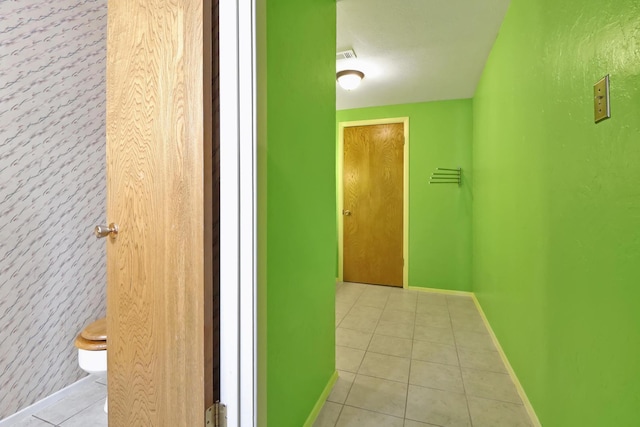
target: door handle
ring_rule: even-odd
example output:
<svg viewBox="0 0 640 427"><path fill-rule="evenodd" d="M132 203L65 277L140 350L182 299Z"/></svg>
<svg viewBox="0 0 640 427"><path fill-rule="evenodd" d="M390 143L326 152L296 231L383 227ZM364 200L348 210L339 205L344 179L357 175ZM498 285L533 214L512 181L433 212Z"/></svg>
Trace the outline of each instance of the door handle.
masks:
<svg viewBox="0 0 640 427"><path fill-rule="evenodd" d="M105 226L99 225L95 227L94 232L95 236L98 238L103 238L107 236L107 235L111 235L112 239L116 237L118 232L118 227L116 224L112 223L108 225L110 226Z"/></svg>
<svg viewBox="0 0 640 427"><path fill-rule="evenodd" d="M343 210L343 215L347 216L351 216L351 211L349 210Z"/></svg>

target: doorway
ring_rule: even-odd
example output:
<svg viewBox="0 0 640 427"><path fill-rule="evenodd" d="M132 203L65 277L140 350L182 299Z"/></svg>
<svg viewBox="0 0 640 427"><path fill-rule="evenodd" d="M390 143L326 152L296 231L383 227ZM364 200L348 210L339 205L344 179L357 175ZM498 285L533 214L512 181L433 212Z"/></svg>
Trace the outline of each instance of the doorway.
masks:
<svg viewBox="0 0 640 427"><path fill-rule="evenodd" d="M255 244L257 185L254 155L256 144L256 39L255 4L249 1L188 3L182 0L165 7L154 7L154 1L138 2L126 8L116 1L108 1L109 24L108 117L109 136L112 140L110 167L124 178L111 185L108 217L122 223L117 242L124 258L138 250L156 269L133 268L139 261L127 263L122 271L112 267L109 303L112 311L108 328L116 356L109 355L110 425L204 425L205 412L218 397L226 407L226 424L245 427L257 425L256 319L257 315L256 250ZM125 346L132 335L141 351ZM132 210L135 215L121 215L116 206ZM149 187L148 191L132 191L139 182ZM130 315L126 318L113 311L122 306ZM137 274L139 280L128 280L123 274ZM153 315L142 316L142 309Z"/></svg>
<svg viewBox="0 0 640 427"><path fill-rule="evenodd" d="M402 287L407 287L408 256L408 182L409 122L407 117L386 119L339 123L337 167L338 280Z"/></svg>

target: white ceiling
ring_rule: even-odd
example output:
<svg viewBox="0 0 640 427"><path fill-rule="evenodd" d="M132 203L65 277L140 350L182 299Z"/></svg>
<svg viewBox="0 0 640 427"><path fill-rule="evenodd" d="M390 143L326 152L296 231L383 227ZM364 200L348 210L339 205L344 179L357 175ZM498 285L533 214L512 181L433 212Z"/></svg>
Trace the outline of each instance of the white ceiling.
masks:
<svg viewBox="0 0 640 427"><path fill-rule="evenodd" d="M337 71L348 69L357 69L365 73L365 78L358 89L348 92L337 86L337 110L364 107L473 97L488 55L496 38L510 0L338 0L337 5L337 52L353 48L358 58L337 61Z"/></svg>

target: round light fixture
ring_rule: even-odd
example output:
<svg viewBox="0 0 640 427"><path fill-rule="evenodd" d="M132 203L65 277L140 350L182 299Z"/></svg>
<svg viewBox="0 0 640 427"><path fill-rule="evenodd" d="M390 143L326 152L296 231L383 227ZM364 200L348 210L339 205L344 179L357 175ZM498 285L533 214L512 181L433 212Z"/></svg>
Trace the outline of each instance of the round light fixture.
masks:
<svg viewBox="0 0 640 427"><path fill-rule="evenodd" d="M360 71L354 70L342 70L337 73L337 81L340 86L344 89L349 91L355 89L360 85L361 81L364 77L364 73Z"/></svg>

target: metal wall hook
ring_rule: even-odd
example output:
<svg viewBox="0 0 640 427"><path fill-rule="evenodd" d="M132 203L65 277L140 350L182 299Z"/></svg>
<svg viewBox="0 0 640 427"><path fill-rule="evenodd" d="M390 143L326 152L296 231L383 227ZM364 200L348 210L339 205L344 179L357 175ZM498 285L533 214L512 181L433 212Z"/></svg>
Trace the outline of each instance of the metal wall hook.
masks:
<svg viewBox="0 0 640 427"><path fill-rule="evenodd" d="M461 179L462 171L461 167L456 169L446 168L437 168L436 171L448 171L446 172L433 172L430 178L430 184L456 184L461 185Z"/></svg>

